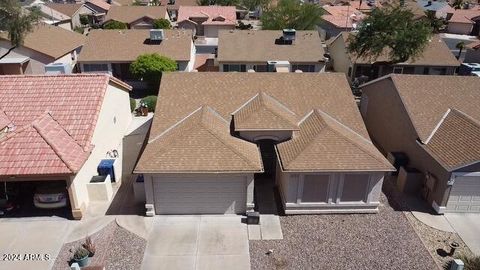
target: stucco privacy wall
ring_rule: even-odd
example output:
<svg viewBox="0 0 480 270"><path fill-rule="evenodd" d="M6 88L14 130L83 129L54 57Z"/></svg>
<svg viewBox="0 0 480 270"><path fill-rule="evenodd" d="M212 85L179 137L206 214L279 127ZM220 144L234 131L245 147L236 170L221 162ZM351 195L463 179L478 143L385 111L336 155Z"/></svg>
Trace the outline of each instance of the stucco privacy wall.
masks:
<svg viewBox="0 0 480 270"><path fill-rule="evenodd" d="M73 196L75 196L74 202L72 206L73 211L80 209L84 210L84 207L88 206L89 200L86 184L91 180L92 176L98 175L97 171L97 167L101 159L109 158L107 152L116 149L119 155L117 159L117 168L116 172L121 173L122 169L121 163L123 159L123 144L122 146L123 138L131 122L132 118L129 102L129 92L122 90L110 85L107 88L98 118L92 140L94 147L91 154L79 172L75 176L73 180ZM115 175L117 183L121 179L122 175Z"/></svg>
<svg viewBox="0 0 480 270"><path fill-rule="evenodd" d="M204 36L212 38L217 38L218 36L219 31L228 30L235 30L235 26L233 25L204 25Z"/></svg>
<svg viewBox="0 0 480 270"><path fill-rule="evenodd" d="M279 188L282 201L286 214L311 214L334 213L374 213L378 212L379 201L384 173L372 172L352 173L354 174L364 174L368 179L368 183L363 187L348 191L356 193L360 196L363 196L363 201L353 202L342 202L342 192L348 192L344 190L344 182L345 176L351 173L287 173L277 169L277 184ZM324 176L328 177L328 186L325 186L326 190L326 202L302 202L305 178L308 176Z"/></svg>
<svg viewBox="0 0 480 270"><path fill-rule="evenodd" d="M472 31L473 27L473 23L464 23L450 22L448 23L447 32L449 33L458 34L469 35Z"/></svg>
<svg viewBox="0 0 480 270"><path fill-rule="evenodd" d="M213 173L211 174L207 173L203 174L195 173L185 173L157 174L151 173L153 174L144 174L144 179L147 214L149 216L155 215L155 204L154 185L153 181L158 181L170 179L175 178L194 179L197 177L205 178L220 179L226 177L244 177L245 181L246 205L246 210L248 211L254 208L254 175L252 174L219 173L217 174Z"/></svg>

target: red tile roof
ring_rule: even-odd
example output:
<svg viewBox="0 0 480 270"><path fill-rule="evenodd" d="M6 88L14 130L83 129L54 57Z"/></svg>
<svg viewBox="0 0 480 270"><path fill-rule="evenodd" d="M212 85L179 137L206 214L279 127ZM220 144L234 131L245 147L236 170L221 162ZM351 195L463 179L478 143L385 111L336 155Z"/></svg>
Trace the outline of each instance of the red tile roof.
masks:
<svg viewBox="0 0 480 270"><path fill-rule="evenodd" d="M4 111L6 118L10 120L13 127L5 134L0 136L0 175L64 174L76 173L88 157L91 149L91 141L106 90L110 82L128 89L121 83L104 74L81 75L37 76L0 76L0 106Z"/></svg>
<svg viewBox="0 0 480 270"><path fill-rule="evenodd" d="M187 21L185 20L191 21L190 18L195 17L201 17L207 20L201 24L206 25L236 25L236 7L232 6L180 6L179 9L177 22Z"/></svg>

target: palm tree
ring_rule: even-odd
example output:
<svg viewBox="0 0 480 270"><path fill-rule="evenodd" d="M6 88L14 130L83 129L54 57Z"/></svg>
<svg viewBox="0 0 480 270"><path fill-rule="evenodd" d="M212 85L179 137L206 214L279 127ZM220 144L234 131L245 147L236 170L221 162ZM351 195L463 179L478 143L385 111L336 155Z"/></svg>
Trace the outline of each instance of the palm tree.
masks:
<svg viewBox="0 0 480 270"><path fill-rule="evenodd" d="M40 16L40 12L38 8L33 8L29 10L22 9L18 1L14 0L2 0L0 3L0 31L6 31L8 34L8 38L12 46L7 52L0 56L0 60L6 56L17 47L23 44L26 34L31 31L35 25L38 21Z"/></svg>
<svg viewBox="0 0 480 270"><path fill-rule="evenodd" d="M459 59L464 48L465 48L465 44L462 40L461 42L459 42L456 44L456 48L459 49L458 56L457 54L457 59Z"/></svg>

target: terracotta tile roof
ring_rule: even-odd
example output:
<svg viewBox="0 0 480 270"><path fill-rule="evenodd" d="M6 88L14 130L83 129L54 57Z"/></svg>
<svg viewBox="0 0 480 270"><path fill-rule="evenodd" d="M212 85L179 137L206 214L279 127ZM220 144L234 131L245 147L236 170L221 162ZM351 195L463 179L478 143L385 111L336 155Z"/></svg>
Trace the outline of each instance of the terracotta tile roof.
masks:
<svg viewBox="0 0 480 270"><path fill-rule="evenodd" d="M180 6L178 10L178 15L177 22L181 22L186 20L191 21L191 17L199 17L206 18L206 21L201 24L206 25L236 25L236 7L232 6Z"/></svg>
<svg viewBox="0 0 480 270"><path fill-rule="evenodd" d="M165 7L161 6L111 6L105 18L105 22L110 20L114 20L122 22L129 24L138 20L145 17L152 19L166 18L167 11Z"/></svg>
<svg viewBox="0 0 480 270"><path fill-rule="evenodd" d="M65 4L59 3L46 3L45 5L50 8L59 12L70 17L74 16L77 11L84 5L82 4L75 4L69 3Z"/></svg>
<svg viewBox="0 0 480 270"><path fill-rule="evenodd" d="M175 151L175 160L183 158L195 160L192 166L185 163L185 170L192 168L196 169L201 164L210 162L201 148L219 140L209 139L199 143L190 136L187 140L181 135L192 136L182 128L175 127L187 119L202 106L208 106L215 110L215 114L224 119L225 123L230 122L234 113L259 93L259 88L266 95L277 101L276 112L282 111L282 122L290 118L278 103L282 104L301 119L314 109L320 109L347 127L349 131L369 142L368 134L364 125L344 74L336 73L195 73L168 73L163 75L155 114L150 133L150 143L146 146L145 153L141 158L137 166L137 172L147 167L154 171L156 167L164 169L164 165L160 163L152 164L149 160L155 159L157 154L163 157L163 151L158 149L156 142L157 138L161 138L166 134L171 134L174 138L179 137L178 141L164 144L184 147L188 144L188 149ZM342 145L332 144L332 149L337 149L340 154L344 149ZM225 171L232 169L221 164L215 170ZM372 153L364 154L364 158L370 160ZM363 158L355 160L355 164L362 164ZM373 171L378 170L382 171L379 166L372 166ZM321 155L317 155L311 162L321 159ZM178 131L176 136L173 130ZM319 166L317 169L324 169Z"/></svg>
<svg viewBox="0 0 480 270"><path fill-rule="evenodd" d="M256 95L245 104L233 113L235 131L258 130L299 130L297 123L299 119L295 114L277 100L265 93L261 92Z"/></svg>
<svg viewBox="0 0 480 270"><path fill-rule="evenodd" d="M191 57L192 33L190 30L164 30L166 39L159 43L149 44L149 40L150 34L149 30L135 30L92 30L89 35L80 55L77 62L103 62L118 61L131 62L135 60L139 55L147 53L157 53L168 57L177 61L189 61Z"/></svg>
<svg viewBox="0 0 480 270"><path fill-rule="evenodd" d="M230 135L230 124L211 108L207 106L202 106L161 134L150 139L148 146L143 153L135 172L221 172L225 171L232 172L259 172L263 169L261 159L256 145Z"/></svg>
<svg viewBox="0 0 480 270"><path fill-rule="evenodd" d="M1 76L0 107L2 107L6 116L11 120L12 128L0 140L0 175L60 174L67 173L76 173L88 156L92 146L91 142L97 119L107 87L110 82L117 84L116 81L112 81L108 75L94 74L86 75L32 76Z"/></svg>
<svg viewBox="0 0 480 270"><path fill-rule="evenodd" d="M319 36L317 31L297 31L294 44L286 45L276 44L276 40L282 37L282 31L272 31L268 30L256 31L236 30L238 31L219 31L218 52L218 61L264 62L268 61L281 60L295 62L313 62L324 61L324 50Z"/></svg>
<svg viewBox="0 0 480 270"><path fill-rule="evenodd" d="M344 28L352 28L354 23L358 24L367 16L353 6L331 6L327 5L322 8L329 14L326 14L321 16L323 20L328 22L332 24L337 27ZM358 8L358 3L357 6Z"/></svg>
<svg viewBox="0 0 480 270"><path fill-rule="evenodd" d="M399 63L399 65L405 65L428 66L458 66L461 64L459 62L439 35L433 35L428 44L423 52L420 56L415 59L410 59L404 63ZM369 59L364 57L359 57L357 58L354 54L350 54L350 58L357 64L370 64L373 62ZM385 50L385 53L377 58L376 61L388 61L389 59L387 50ZM338 36L341 36L346 44L348 43L349 32L343 32Z"/></svg>
<svg viewBox="0 0 480 270"><path fill-rule="evenodd" d="M1 139L1 134L2 130L8 126L11 122L11 121L3 110L0 107L0 137Z"/></svg>
<svg viewBox="0 0 480 270"><path fill-rule="evenodd" d="M476 23L472 20L475 18L480 17L480 6L476 6L470 9L460 9L454 10L454 12L452 16L448 22L465 23L472 24Z"/></svg>
<svg viewBox="0 0 480 270"><path fill-rule="evenodd" d="M288 171L381 171L389 171L393 169L390 163L382 156L369 139L366 138L353 131L327 114L317 109L309 114L300 124L300 131L295 132L294 137L290 140L276 145L283 170Z"/></svg>
<svg viewBox="0 0 480 270"><path fill-rule="evenodd" d="M103 0L89 0L85 2L88 3L89 3L98 7L104 10L108 11L110 8L112 6L105 1Z"/></svg>
<svg viewBox="0 0 480 270"><path fill-rule="evenodd" d="M85 41L85 36L72 31L67 30L60 27L48 25L41 23L34 27L33 31L27 34L24 41L23 47L31 49L53 58L57 59L69 53L82 46ZM0 39L8 40L8 35L4 32L0 32Z"/></svg>
<svg viewBox="0 0 480 270"><path fill-rule="evenodd" d="M458 110L453 109L448 111L446 116L440 124L438 128L434 133L430 140L423 147L443 166L449 171L455 170L473 163L480 162L480 122Z"/></svg>

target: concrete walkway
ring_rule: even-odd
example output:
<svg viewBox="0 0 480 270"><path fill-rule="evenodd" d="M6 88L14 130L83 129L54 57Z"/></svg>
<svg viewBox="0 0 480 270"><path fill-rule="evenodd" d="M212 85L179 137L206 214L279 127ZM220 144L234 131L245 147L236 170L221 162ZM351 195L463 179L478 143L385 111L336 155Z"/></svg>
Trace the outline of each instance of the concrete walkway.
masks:
<svg viewBox="0 0 480 270"><path fill-rule="evenodd" d="M459 235L472 252L476 254L476 255L480 255L480 214L476 213L446 213L445 217L454 229Z"/></svg>
<svg viewBox="0 0 480 270"><path fill-rule="evenodd" d="M247 225L241 222L242 216L158 216L151 218L154 219L152 228L149 234L142 269L172 269L181 270L186 269L190 270L205 269L212 270L219 269L242 270L250 269L249 245L248 240Z"/></svg>

